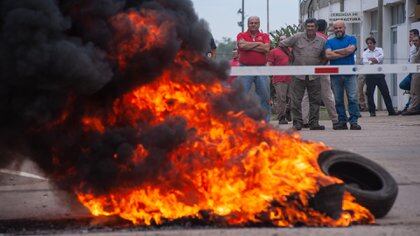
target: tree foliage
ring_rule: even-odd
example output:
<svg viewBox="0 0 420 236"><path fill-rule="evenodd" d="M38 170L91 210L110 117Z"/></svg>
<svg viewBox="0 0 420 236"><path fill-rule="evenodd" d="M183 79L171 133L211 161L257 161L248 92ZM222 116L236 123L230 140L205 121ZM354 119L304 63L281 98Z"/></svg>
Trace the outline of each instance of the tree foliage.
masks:
<svg viewBox="0 0 420 236"><path fill-rule="evenodd" d="M280 37L283 36L289 37L299 32L303 31L301 27L298 25L294 24L292 25L287 25L271 32L270 33L272 39L271 42L272 47L276 47L278 44L280 40Z"/></svg>
<svg viewBox="0 0 420 236"><path fill-rule="evenodd" d="M222 61L224 60L229 61L232 57L232 52L237 46L236 41L232 40L231 38L223 37L222 40L217 42L217 47L216 60L218 61Z"/></svg>

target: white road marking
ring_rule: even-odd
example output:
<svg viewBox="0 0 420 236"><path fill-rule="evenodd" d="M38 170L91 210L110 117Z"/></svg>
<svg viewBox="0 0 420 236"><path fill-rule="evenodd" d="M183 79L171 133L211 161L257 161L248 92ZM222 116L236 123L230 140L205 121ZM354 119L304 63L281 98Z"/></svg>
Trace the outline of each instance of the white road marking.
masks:
<svg viewBox="0 0 420 236"><path fill-rule="evenodd" d="M26 177L36 179L44 180L48 180L48 179L41 176L40 176L33 174L25 172L18 171L5 169L0 169L0 173L14 175Z"/></svg>

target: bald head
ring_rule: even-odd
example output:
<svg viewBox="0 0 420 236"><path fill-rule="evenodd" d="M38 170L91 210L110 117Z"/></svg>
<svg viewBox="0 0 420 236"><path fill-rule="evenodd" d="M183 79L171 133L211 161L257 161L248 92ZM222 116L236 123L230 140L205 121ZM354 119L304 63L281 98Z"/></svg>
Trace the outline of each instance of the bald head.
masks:
<svg viewBox="0 0 420 236"><path fill-rule="evenodd" d="M344 27L345 29L345 22L341 20L336 20L338 21L333 22L333 26L336 27L336 26L339 27Z"/></svg>
<svg viewBox="0 0 420 236"><path fill-rule="evenodd" d="M248 19L248 23L253 20L256 21L254 20L259 21L260 21L260 18L257 16L250 16Z"/></svg>
<svg viewBox="0 0 420 236"><path fill-rule="evenodd" d="M345 22L341 20L338 20L333 23L334 32L336 37L338 38L342 38L345 34L346 26L345 27Z"/></svg>
<svg viewBox="0 0 420 236"><path fill-rule="evenodd" d="M259 31L260 25L260 18L256 16L252 16L248 18L248 29L251 33L255 33Z"/></svg>

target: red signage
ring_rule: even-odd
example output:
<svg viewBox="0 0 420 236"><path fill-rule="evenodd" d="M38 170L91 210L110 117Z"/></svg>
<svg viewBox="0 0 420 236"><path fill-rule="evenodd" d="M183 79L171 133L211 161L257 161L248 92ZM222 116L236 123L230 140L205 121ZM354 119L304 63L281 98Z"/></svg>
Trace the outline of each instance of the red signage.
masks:
<svg viewBox="0 0 420 236"><path fill-rule="evenodd" d="M339 68L337 67L321 67L319 68L315 68L315 74L338 74L339 72Z"/></svg>

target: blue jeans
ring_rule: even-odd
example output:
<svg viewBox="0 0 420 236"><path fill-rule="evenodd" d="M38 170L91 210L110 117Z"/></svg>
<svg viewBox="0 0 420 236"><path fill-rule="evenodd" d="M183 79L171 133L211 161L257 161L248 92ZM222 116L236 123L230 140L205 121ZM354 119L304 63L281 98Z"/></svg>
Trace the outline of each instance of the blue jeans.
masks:
<svg viewBox="0 0 420 236"><path fill-rule="evenodd" d="M411 86L412 74L407 75L402 81L401 81L399 85L400 89L408 91L410 91ZM411 101L411 96L405 106L404 110L408 109L409 106Z"/></svg>
<svg viewBox="0 0 420 236"><path fill-rule="evenodd" d="M412 76L412 74L407 75L402 81L401 81L399 85L400 89L410 91Z"/></svg>
<svg viewBox="0 0 420 236"><path fill-rule="evenodd" d="M338 114L338 118L340 123L345 123L349 122L351 124L356 124L360 115L357 93L357 81L356 76L352 75L331 75L331 84L334 95L335 96L336 108ZM346 112L344 102L344 92L345 90L348 98L348 108L350 117L348 119Z"/></svg>
<svg viewBox="0 0 420 236"><path fill-rule="evenodd" d="M268 76L241 76L237 78L244 90L245 95L246 93L247 95L250 90L253 82L255 85L256 93L260 100L261 107L266 111L265 121L268 123L270 120L270 115L271 107L269 102L270 100L270 80Z"/></svg>

